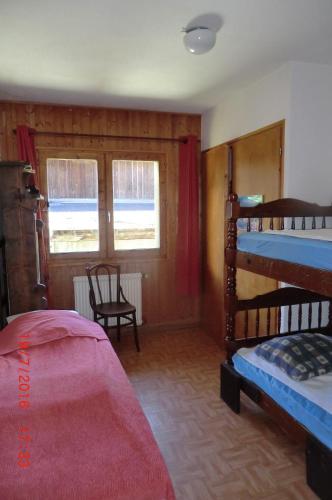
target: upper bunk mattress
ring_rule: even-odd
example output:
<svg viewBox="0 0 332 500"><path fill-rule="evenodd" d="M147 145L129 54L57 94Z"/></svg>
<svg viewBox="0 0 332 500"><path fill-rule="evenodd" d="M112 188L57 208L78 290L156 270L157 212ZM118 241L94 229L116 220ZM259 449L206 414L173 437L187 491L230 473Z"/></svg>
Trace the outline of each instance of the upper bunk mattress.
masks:
<svg viewBox="0 0 332 500"><path fill-rule="evenodd" d="M296 420L305 427L324 444L332 450L332 372L321 376L314 377L305 381L294 381L277 367L266 361L255 354L255 348L241 348L233 357L234 366L238 373L239 373L257 385Z"/></svg>
<svg viewBox="0 0 332 500"><path fill-rule="evenodd" d="M332 229L318 229L316 230L296 230L274 231L254 232L240 233L238 236L237 249L241 251L273 259L277 259L321 269L332 271Z"/></svg>

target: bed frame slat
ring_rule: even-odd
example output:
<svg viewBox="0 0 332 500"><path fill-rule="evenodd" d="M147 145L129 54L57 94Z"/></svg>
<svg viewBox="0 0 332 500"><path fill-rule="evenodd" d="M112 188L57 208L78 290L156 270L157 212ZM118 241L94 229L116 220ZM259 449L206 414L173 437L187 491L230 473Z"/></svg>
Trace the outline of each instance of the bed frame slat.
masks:
<svg viewBox="0 0 332 500"><path fill-rule="evenodd" d="M278 334L280 334L281 328L281 307L278 307L277 320L277 328Z"/></svg>
<svg viewBox="0 0 332 500"><path fill-rule="evenodd" d="M256 311L256 315L255 328L255 334L257 338L259 335L260 319L260 311L257 307Z"/></svg>
<svg viewBox="0 0 332 500"><path fill-rule="evenodd" d="M259 225L258 229L260 233L261 232L263 231L263 220L260 216L259 221Z"/></svg>
<svg viewBox="0 0 332 500"><path fill-rule="evenodd" d="M312 326L312 303L309 303L308 314L308 325L310 329Z"/></svg>
<svg viewBox="0 0 332 500"><path fill-rule="evenodd" d="M245 312L244 332L245 339L246 338L248 338L248 333L249 317L249 312L247 309Z"/></svg>
<svg viewBox="0 0 332 500"><path fill-rule="evenodd" d="M318 327L320 328L322 324L322 304L321 300L318 304Z"/></svg>
<svg viewBox="0 0 332 500"><path fill-rule="evenodd" d="M288 333L292 332L291 331L292 319L292 307L290 304L288 307Z"/></svg>
<svg viewBox="0 0 332 500"><path fill-rule="evenodd" d="M271 310L270 306L267 310L267 335L270 336L271 322Z"/></svg>
<svg viewBox="0 0 332 500"><path fill-rule="evenodd" d="M302 305L300 302L299 306L298 317L298 330L301 331L302 327Z"/></svg>

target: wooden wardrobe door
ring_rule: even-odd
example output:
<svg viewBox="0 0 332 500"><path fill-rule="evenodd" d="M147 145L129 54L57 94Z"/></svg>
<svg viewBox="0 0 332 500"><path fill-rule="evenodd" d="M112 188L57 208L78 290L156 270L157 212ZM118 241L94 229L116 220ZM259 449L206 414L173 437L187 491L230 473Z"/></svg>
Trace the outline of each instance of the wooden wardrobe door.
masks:
<svg viewBox="0 0 332 500"><path fill-rule="evenodd" d="M266 129L254 134L232 142L233 154L233 189L239 196L262 194L264 203L279 198L282 196L282 159L283 137L283 124L279 124L271 128ZM249 298L259 294L265 293L278 287L278 283L274 280L244 271L238 269L237 274L237 293L239 298ZM241 318L237 319L237 331L241 330ZM253 316L250 323L254 323L255 319Z"/></svg>
<svg viewBox="0 0 332 500"><path fill-rule="evenodd" d="M203 268L202 277L202 324L205 331L215 339L218 344L222 345L223 341L223 310L224 294L223 290L224 270L224 227L225 201L227 197L227 180L228 148L225 144L203 153L202 158L202 234L203 232L202 245Z"/></svg>

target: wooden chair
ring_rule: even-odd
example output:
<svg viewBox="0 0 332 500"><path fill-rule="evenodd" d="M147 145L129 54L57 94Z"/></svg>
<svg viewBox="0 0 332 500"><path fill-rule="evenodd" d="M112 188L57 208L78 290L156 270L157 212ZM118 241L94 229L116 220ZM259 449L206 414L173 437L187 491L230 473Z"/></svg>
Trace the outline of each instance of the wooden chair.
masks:
<svg viewBox="0 0 332 500"><path fill-rule="evenodd" d="M117 328L117 338L120 342L121 326L133 325L135 345L138 352L140 351L136 319L136 307L128 302L123 292L120 282L120 265L99 264L91 267L86 267L86 271L89 282L89 297L90 303L94 316L94 321L98 323L103 319L105 333L109 336L108 328ZM107 291L103 296L101 284L101 276L107 276ZM116 295L112 294L111 277L116 274ZM116 318L116 325L110 327L108 322L109 318ZM127 319L127 323L121 324L121 318Z"/></svg>

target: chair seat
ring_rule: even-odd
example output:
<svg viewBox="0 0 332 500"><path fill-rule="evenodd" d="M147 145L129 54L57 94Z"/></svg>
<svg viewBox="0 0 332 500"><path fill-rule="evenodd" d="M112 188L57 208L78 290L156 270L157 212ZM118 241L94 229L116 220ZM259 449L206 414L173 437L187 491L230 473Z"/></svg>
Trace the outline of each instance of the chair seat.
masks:
<svg viewBox="0 0 332 500"><path fill-rule="evenodd" d="M110 302L112 303L109 303L97 304L94 310L98 314L104 316L116 316L130 314L134 312L135 312L136 308L132 304L124 302L125 303Z"/></svg>

